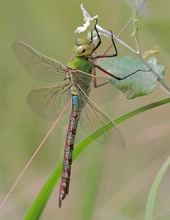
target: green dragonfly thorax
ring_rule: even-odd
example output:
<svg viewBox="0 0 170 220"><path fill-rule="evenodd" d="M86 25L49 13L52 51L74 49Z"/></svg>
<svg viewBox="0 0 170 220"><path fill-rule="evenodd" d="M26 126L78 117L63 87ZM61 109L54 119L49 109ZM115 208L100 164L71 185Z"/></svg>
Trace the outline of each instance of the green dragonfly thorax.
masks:
<svg viewBox="0 0 170 220"><path fill-rule="evenodd" d="M90 84L92 80L92 71L93 63L91 62L86 58L77 56L73 56L69 63L68 62L67 67L69 67L74 70L77 70L75 71L71 71L72 77L75 84L80 86L80 87L88 97L90 90ZM84 104L84 102L80 104L83 106ZM80 99L81 101L81 96ZM86 74L87 72L87 76Z"/></svg>
<svg viewBox="0 0 170 220"><path fill-rule="evenodd" d="M94 64L90 61L91 60L83 57L75 56L73 56L69 63L68 62L67 66L73 69L82 71L89 74L90 73L91 73L93 65Z"/></svg>

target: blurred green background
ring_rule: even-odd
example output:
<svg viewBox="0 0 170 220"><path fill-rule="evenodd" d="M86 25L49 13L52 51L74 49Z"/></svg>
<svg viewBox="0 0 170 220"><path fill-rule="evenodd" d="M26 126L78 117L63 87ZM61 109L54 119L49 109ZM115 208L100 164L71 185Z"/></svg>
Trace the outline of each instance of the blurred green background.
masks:
<svg viewBox="0 0 170 220"><path fill-rule="evenodd" d="M30 90L41 84L26 74L17 61L11 50L12 43L17 40L21 40L27 43L40 52L61 62L66 64L71 56L74 40L78 36L74 35L75 28L83 23L80 6L83 2L78 0L70 1L50 0L46 1L34 0L25 1L19 0L10 1L1 0L0 7L0 113L0 200L2 201L19 174L52 124L43 120L32 112L27 105L26 97ZM98 146L95 142L74 162L69 197L64 201L62 209L58 209L58 185L52 195L41 218L42 220L49 219L68 219L73 220L80 219L101 220L105 219L110 220L143 220L147 198L152 182L160 167L168 156L170 151L169 133L170 129L170 119L169 106L167 105L146 112L123 123L119 127L126 141L126 149L121 152L105 146ZM63 152L67 123L69 115L67 114L55 129L44 145L44 146L23 177L0 212L0 219L16 220L23 219L26 212L50 174L63 158ZM169 12L170 4L169 0L156 1L148 0L145 11L142 15L140 38L140 47L144 51L158 45L161 49L161 54L157 57L166 68L165 80L170 86L170 78L169 73L170 65L169 61L170 55L170 16ZM99 14L99 24L107 29L112 29L116 35L121 29L131 16L131 9L125 0L103 1L94 0L85 2L83 6L93 15ZM115 100L102 107L113 117L117 117L139 107L167 97L166 93L158 87L151 95L127 101L122 94ZM170 196L169 192L170 176L167 172L159 191L154 212L156 215L170 208ZM129 37L129 31L123 34L122 39L132 45L133 41ZM120 57L130 53L117 44ZM102 52L110 43L108 39L103 39ZM170 213L156 219L170 219Z"/></svg>

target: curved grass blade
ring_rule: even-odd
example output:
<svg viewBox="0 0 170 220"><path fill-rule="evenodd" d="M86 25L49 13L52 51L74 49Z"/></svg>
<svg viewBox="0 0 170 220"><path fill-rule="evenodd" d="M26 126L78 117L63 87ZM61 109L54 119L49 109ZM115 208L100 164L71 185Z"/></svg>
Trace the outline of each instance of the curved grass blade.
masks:
<svg viewBox="0 0 170 220"><path fill-rule="evenodd" d="M165 173L170 165L170 158L169 156L162 166L159 171L152 185L148 198L147 203L145 216L145 220L152 220L153 218L153 211L155 202L158 189L161 182Z"/></svg>
<svg viewBox="0 0 170 220"><path fill-rule="evenodd" d="M36 199L32 205L25 218L25 220L38 220L40 217L51 194L57 183L60 178L62 166L61 162L56 169L49 178L40 192ZM137 109L122 116L113 121L115 122L114 123L118 124L132 117L148 110L165 104L170 103L170 98L169 98L159 101L155 102ZM101 128L96 131L85 138L78 144L76 145L73 156L73 161L88 147L91 142L92 142L102 134L103 134L103 128ZM111 123L110 123L104 126L106 130L111 128L113 124Z"/></svg>

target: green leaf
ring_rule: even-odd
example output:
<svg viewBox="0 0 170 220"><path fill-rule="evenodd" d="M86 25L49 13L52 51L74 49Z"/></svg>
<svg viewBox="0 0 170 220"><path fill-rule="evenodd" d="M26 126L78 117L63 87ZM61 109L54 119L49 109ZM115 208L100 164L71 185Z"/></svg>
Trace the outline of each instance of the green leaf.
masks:
<svg viewBox="0 0 170 220"><path fill-rule="evenodd" d="M51 194L59 180L61 175L62 163L62 161L51 175L45 184L37 197L32 205L25 218L25 220L38 220L40 217ZM78 144L75 147L73 155L73 162L90 144L91 143L103 133L103 129L102 127L85 138ZM136 115L145 111L159 106L170 102L170 98L168 98L163 100L156 102L150 104L142 107L126 114L113 121L117 124L118 124ZM110 123L106 125L105 129L110 129L112 125L114 124ZM56 207L58 201L56 199Z"/></svg>
<svg viewBox="0 0 170 220"><path fill-rule="evenodd" d="M151 71L148 71L147 67L142 63L140 59L135 58L131 56L126 56L122 58L112 58L104 59L103 58L99 65L110 73L114 75L122 78L129 75L134 72L136 72L132 75L122 80L117 80L113 77L109 77L108 81L120 90L122 91L126 98L130 99L145 95L149 95L155 89L158 84L158 82L154 76ZM150 65L161 78L163 77L165 71L163 66L159 64L156 58L152 57L147 61ZM137 72L136 71L138 70L141 70Z"/></svg>

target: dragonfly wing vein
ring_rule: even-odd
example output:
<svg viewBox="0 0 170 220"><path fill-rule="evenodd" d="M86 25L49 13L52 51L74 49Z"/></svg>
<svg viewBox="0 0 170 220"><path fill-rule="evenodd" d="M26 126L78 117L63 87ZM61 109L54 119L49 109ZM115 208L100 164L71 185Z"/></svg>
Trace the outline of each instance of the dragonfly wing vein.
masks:
<svg viewBox="0 0 170 220"><path fill-rule="evenodd" d="M41 54L23 42L17 41L12 46L12 48L21 65L22 65L31 76L38 80L46 83L53 82L59 82L63 81L66 76L66 73L67 69L64 65L59 62L45 56Z"/></svg>
<svg viewBox="0 0 170 220"><path fill-rule="evenodd" d="M93 132L98 129L101 129L101 136L97 138L97 142L98 141L105 144L111 142L112 140L113 144L113 147L118 148L124 148L125 145L124 140L122 136L117 127L109 117L104 113L83 93L80 95L82 96L80 97L84 99L85 104L82 110L80 118L80 124L84 131L88 134ZM111 128L110 129L109 131L105 126L110 123Z"/></svg>
<svg viewBox="0 0 170 220"><path fill-rule="evenodd" d="M31 92L28 97L28 102L31 108L34 112L38 114L43 118L49 120L55 120L60 115L64 108L66 106L70 99L69 89L68 85L66 88L62 86L58 87L47 87L36 89L32 91Z"/></svg>

